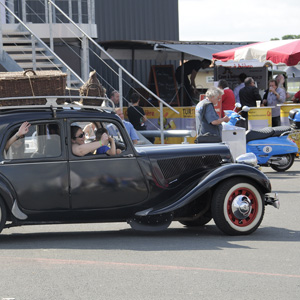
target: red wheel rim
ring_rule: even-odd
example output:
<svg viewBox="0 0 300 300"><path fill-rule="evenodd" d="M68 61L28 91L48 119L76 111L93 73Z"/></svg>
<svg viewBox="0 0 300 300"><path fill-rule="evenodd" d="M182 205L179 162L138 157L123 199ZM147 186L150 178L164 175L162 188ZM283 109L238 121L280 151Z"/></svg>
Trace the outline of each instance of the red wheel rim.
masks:
<svg viewBox="0 0 300 300"><path fill-rule="evenodd" d="M231 222L235 225L239 227L245 227L250 225L255 219L257 215L258 209L258 202L256 196L253 191L247 188L239 188L234 191L231 194L228 199L227 206L227 210L228 216ZM232 210L232 203L235 198L236 197L240 195L243 195L248 197L251 202L251 211L248 217L244 219L238 219L234 214Z"/></svg>

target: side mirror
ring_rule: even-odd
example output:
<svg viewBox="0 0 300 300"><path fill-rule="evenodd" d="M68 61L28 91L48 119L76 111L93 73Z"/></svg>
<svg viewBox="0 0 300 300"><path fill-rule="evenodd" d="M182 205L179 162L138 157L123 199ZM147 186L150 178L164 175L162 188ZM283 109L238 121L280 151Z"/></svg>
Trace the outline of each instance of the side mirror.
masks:
<svg viewBox="0 0 300 300"><path fill-rule="evenodd" d="M237 102L236 104L235 102L235 107L237 108L241 108L243 106L241 104Z"/></svg>

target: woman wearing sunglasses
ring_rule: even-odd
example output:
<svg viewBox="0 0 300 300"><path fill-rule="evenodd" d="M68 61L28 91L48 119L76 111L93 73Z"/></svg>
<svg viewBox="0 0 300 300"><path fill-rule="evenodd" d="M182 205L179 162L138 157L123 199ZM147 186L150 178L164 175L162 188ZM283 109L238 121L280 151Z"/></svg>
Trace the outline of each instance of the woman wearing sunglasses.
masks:
<svg viewBox="0 0 300 300"><path fill-rule="evenodd" d="M77 156L83 156L91 154L97 149L103 145L105 141L103 135L99 141L97 141L89 143L85 143L85 135L81 127L80 127L76 125L72 125L71 128L71 132L72 150L73 154Z"/></svg>

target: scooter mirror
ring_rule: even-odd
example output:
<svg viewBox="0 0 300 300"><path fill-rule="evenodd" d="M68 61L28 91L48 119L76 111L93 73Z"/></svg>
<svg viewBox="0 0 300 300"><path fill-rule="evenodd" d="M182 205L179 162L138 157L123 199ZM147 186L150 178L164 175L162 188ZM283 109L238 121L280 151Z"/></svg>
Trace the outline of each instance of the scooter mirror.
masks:
<svg viewBox="0 0 300 300"><path fill-rule="evenodd" d="M251 108L247 106L243 106L242 111L244 112L248 112L250 109Z"/></svg>
<svg viewBox="0 0 300 300"><path fill-rule="evenodd" d="M241 108L243 106L241 104L237 102L236 104L235 102L235 107L237 108Z"/></svg>

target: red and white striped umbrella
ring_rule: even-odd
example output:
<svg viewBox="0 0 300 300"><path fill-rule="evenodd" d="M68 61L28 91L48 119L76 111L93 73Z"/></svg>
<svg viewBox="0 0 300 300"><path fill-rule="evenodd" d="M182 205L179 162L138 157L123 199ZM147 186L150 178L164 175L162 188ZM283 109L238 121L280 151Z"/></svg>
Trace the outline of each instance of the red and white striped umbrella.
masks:
<svg viewBox="0 0 300 300"><path fill-rule="evenodd" d="M288 66L292 66L297 65L300 61L300 39L294 39L290 40L279 40L264 42L255 43L225 51L213 54L213 59L217 60L226 61L231 60L236 61L247 60L251 60L255 59L261 62L271 62L274 64L280 64L282 63Z"/></svg>

